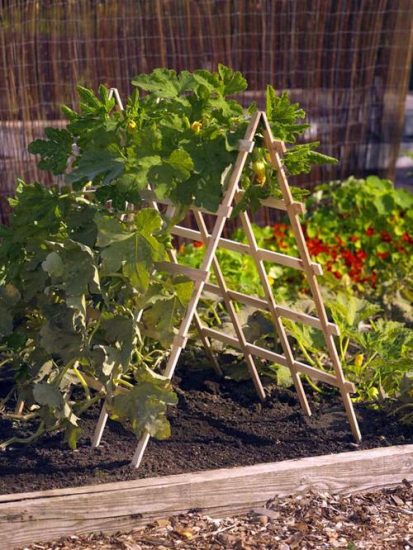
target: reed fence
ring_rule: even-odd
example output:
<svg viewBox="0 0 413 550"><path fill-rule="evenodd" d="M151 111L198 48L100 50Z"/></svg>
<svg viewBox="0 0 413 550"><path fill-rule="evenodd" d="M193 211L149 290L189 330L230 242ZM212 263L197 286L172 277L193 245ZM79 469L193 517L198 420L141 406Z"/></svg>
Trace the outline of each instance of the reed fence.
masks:
<svg viewBox="0 0 413 550"><path fill-rule="evenodd" d="M49 183L47 175L38 171L34 161L27 152L28 143L43 133L44 125L61 125L60 104L76 105L75 85L79 83L95 88L100 82L118 88L123 96L129 92L131 77L159 66L181 69L214 68L219 61L241 71L247 76L250 87L243 100L255 99L262 108L264 86L269 83L286 90L307 109L313 127L311 137L321 140L325 152L341 158L338 166L317 169L303 181L309 185L322 180L375 173L392 178L399 146L412 51L413 0L0 0L0 166L1 174L0 193L3 198L2 219L7 215L4 198L13 192L17 176Z"/></svg>

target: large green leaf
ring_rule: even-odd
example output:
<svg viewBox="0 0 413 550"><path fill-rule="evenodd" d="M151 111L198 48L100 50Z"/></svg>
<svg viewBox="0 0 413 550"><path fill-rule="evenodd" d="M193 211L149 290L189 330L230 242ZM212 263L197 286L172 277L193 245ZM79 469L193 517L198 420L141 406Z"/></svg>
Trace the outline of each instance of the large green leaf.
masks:
<svg viewBox="0 0 413 550"><path fill-rule="evenodd" d="M266 113L275 139L288 142L295 142L297 137L303 133L309 126L308 124L299 123L298 121L304 119L306 113L300 107L298 103L291 103L287 93L285 92L277 96L275 89L271 86L267 86L266 95Z"/></svg>
<svg viewBox="0 0 413 550"><path fill-rule="evenodd" d="M154 187L156 193L159 198L170 195L175 186L179 182L186 181L189 177L194 166L190 155L184 149L175 149L169 156L169 157L157 165L153 165L148 172L148 176L149 180Z"/></svg>
<svg viewBox="0 0 413 550"><path fill-rule="evenodd" d="M62 287L68 296L79 296L88 293L90 286L95 288L99 285L99 281L95 264L93 251L85 245L68 239L63 242L63 246L50 253L42 264L43 269L48 272L54 283Z"/></svg>
<svg viewBox="0 0 413 550"><path fill-rule="evenodd" d="M72 183L92 181L99 176L103 176L102 183L106 184L123 174L124 170L125 160L117 150L97 149L89 149L84 152L77 162L76 168L67 176L67 180Z"/></svg>
<svg viewBox="0 0 413 550"><path fill-rule="evenodd" d="M98 244L111 243L103 249L101 256L103 261L102 267L104 273L108 274L118 272L121 268L123 273L137 289L145 291L149 286L150 278L155 263L166 259L165 246L152 234L160 230L162 222L160 215L153 209L143 209L135 215L136 231L129 232L119 224L116 229L121 232L115 233L115 224L111 224L113 232L108 228L109 222L105 225L105 234L101 235L102 219L97 218L98 230Z"/></svg>
<svg viewBox="0 0 413 550"><path fill-rule="evenodd" d="M118 391L115 394L108 407L111 418L116 420L129 421L133 431L138 437L145 431L148 431L150 435L158 439L164 439L170 437L170 425L166 417L167 405L177 405L177 396L173 391L169 380L156 375L147 369L140 369L136 377L136 384L133 389L126 393Z"/></svg>
<svg viewBox="0 0 413 550"><path fill-rule="evenodd" d="M98 230L96 244L99 247L105 247L112 244L120 242L130 237L130 234L122 223L116 218L108 214L98 213L95 216L95 221Z"/></svg>
<svg viewBox="0 0 413 550"><path fill-rule="evenodd" d="M218 64L218 72L219 76L222 81L223 85L223 95L230 95L238 93L244 91L247 87L247 82L240 71L233 71L232 69L221 64Z"/></svg>
<svg viewBox="0 0 413 550"><path fill-rule="evenodd" d="M165 347L169 346L175 334L174 330L177 322L185 311L193 290L193 283L183 278L177 278L174 282L172 291L170 295L160 296L154 302L152 306L145 311L144 320L146 334L159 341Z"/></svg>
<svg viewBox="0 0 413 550"><path fill-rule="evenodd" d="M62 174L66 169L69 157L72 153L72 145L73 139L71 135L67 130L63 129L50 128L50 127L45 129L47 140L38 139L29 144L28 151L33 154L39 154L41 158L38 164L39 168L46 170L50 170L54 175Z"/></svg>
<svg viewBox="0 0 413 550"><path fill-rule="evenodd" d="M104 346L105 352L107 356L106 360L110 363L114 362L124 367L128 367L133 349L136 336L136 332L135 323L132 317L127 317L120 315L115 315L106 313L101 316L101 328L105 334L105 341L111 348ZM117 354L113 353L116 348Z"/></svg>
<svg viewBox="0 0 413 550"><path fill-rule="evenodd" d="M342 332L358 330L359 323L367 320L377 313L381 309L376 305L372 304L363 298L359 298L351 292L340 291L327 298L326 303L330 310L334 320L338 325Z"/></svg>
<svg viewBox="0 0 413 550"><path fill-rule="evenodd" d="M120 356L120 351L116 348L112 346L102 345L96 345L93 350L90 354L90 359L94 362L97 373L100 371L103 373L104 377L110 377L116 367L122 363Z"/></svg>
<svg viewBox="0 0 413 550"><path fill-rule="evenodd" d="M62 260L60 256L57 252L53 251L48 255L42 264L42 268L52 277L61 277L64 272L64 266Z"/></svg>
<svg viewBox="0 0 413 550"><path fill-rule="evenodd" d="M283 157L283 163L290 175L297 175L303 173L308 173L314 165L329 164L337 164L337 159L321 153L315 150L319 145L318 141L311 143L296 145L287 150Z"/></svg>
<svg viewBox="0 0 413 550"><path fill-rule="evenodd" d="M147 155L142 157L140 156L136 161L136 166L133 172L134 182L139 190L146 189L150 180L150 176L149 175L152 170L162 165L162 161L160 155Z"/></svg>
<svg viewBox="0 0 413 550"><path fill-rule="evenodd" d="M54 408L62 408L64 403L62 394L58 387L55 386L46 382L39 382L34 385L33 390L33 394L34 398L38 404L49 407Z"/></svg>
<svg viewBox="0 0 413 550"><path fill-rule="evenodd" d="M74 241L84 244L92 248L95 244L97 235L97 228L94 219L96 211L96 206L89 204L76 204L76 208L70 210L70 217L67 223L68 223L69 237Z"/></svg>
<svg viewBox="0 0 413 550"><path fill-rule="evenodd" d="M43 312L45 319L39 331L39 338L41 346L50 354L57 358L61 358L65 364L71 360L78 358L84 353L85 335L82 331L82 321L76 311L62 303L58 304L51 303L43 306Z"/></svg>
<svg viewBox="0 0 413 550"><path fill-rule="evenodd" d="M177 77L175 70L160 68L155 70L150 74L142 74L136 77L132 80L132 84L143 90L151 92L158 97L167 98L177 98L180 94L193 88L194 85L192 76L188 72L184 71Z"/></svg>

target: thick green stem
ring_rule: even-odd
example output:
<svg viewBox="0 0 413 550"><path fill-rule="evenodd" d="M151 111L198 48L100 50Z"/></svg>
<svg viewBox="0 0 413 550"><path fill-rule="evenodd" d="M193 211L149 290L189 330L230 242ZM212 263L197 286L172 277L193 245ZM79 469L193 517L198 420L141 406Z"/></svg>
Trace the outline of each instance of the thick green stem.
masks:
<svg viewBox="0 0 413 550"><path fill-rule="evenodd" d="M34 441L44 433L44 427L45 425L43 421L41 421L36 431L30 436L26 438L22 438L15 436L5 441L0 444L0 449L4 450L9 446L15 444L29 444Z"/></svg>
<svg viewBox="0 0 413 550"><path fill-rule="evenodd" d="M76 414L77 416L81 416L85 411L93 405L98 402L103 398L101 394L97 394L92 398L84 403L77 411L76 409Z"/></svg>
<svg viewBox="0 0 413 550"><path fill-rule="evenodd" d="M222 322L218 315L214 306L210 306L209 309L211 312L214 318L219 325L222 325Z"/></svg>
<svg viewBox="0 0 413 550"><path fill-rule="evenodd" d="M101 316L100 316L95 326L91 332L89 336L88 343L89 347L91 345L94 335L95 335L99 328L101 323Z"/></svg>
<svg viewBox="0 0 413 550"><path fill-rule="evenodd" d="M350 338L348 337L345 338L345 343L343 347L343 352L342 359L344 362L346 354L348 349L348 347L350 343Z"/></svg>
<svg viewBox="0 0 413 550"><path fill-rule="evenodd" d="M318 365L309 354L305 348L304 346L299 343L299 346L304 356L310 364L310 365L314 366L318 366Z"/></svg>
<svg viewBox="0 0 413 550"><path fill-rule="evenodd" d="M87 383L80 371L79 371L77 367L76 366L73 370L74 373L78 379L85 393L87 399L90 400L91 397L89 388Z"/></svg>
<svg viewBox="0 0 413 550"><path fill-rule="evenodd" d="M73 359L67 363L63 368L62 370L56 378L53 384L54 385L59 388L61 382L68 371L75 366L78 361L77 359Z"/></svg>
<svg viewBox="0 0 413 550"><path fill-rule="evenodd" d="M367 360L363 365L364 370L377 356L378 354L378 352L374 352L372 356L368 359Z"/></svg>
<svg viewBox="0 0 413 550"><path fill-rule="evenodd" d="M124 380L121 378L116 378L118 379L114 380L115 383L128 389L133 389L134 386L130 383L125 380Z"/></svg>
<svg viewBox="0 0 413 550"><path fill-rule="evenodd" d="M314 391L320 394L322 394L324 393L322 389L318 387L312 379L307 375L305 375L305 378L307 382Z"/></svg>

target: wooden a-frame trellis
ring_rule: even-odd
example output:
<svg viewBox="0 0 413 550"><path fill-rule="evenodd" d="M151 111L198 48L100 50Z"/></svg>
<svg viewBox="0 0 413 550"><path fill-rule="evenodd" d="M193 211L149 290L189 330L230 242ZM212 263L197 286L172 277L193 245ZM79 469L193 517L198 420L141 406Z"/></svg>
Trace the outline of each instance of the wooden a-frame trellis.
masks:
<svg viewBox="0 0 413 550"><path fill-rule="evenodd" d="M293 198L283 166L282 156L285 151L285 144L274 139L265 113L260 111L252 116L244 138L239 143L239 152L221 203L217 211L213 230L209 234L204 218L204 209L192 208L198 231L175 224L172 230L174 235L195 241L202 241L205 246L205 254L199 270L178 264L174 251L170 252L170 262L165 262L161 267L174 273L188 276L194 283L193 292L184 317L174 338L164 374L169 380L173 376L180 354L186 344L192 321L196 327L216 370L220 373L220 368L211 350L210 339L215 339L242 352L244 356L252 379L260 399L265 400L265 393L253 357L258 357L287 367L290 371L302 408L307 415L312 415L299 375L304 374L339 389L354 438L358 442L362 439L350 396L355 390L354 385L345 379L333 336L339 334L337 325L329 322L316 276L322 274L321 266L311 260L298 216L304 212L304 205ZM260 126L263 131L265 146L269 153L270 161L276 172L283 199L268 199L262 202L263 206L282 210L287 213L298 248L300 257L296 258L258 247L247 212L240 212L240 218L248 243L241 243L222 237L223 229L232 212L234 206L242 197L239 181L248 156L253 151L255 134ZM271 262L304 271L315 305L317 317L276 304L263 261ZM334 372L328 373L295 359L282 320L283 318L309 325L319 329L323 334ZM228 288L216 256L217 247L251 255L255 262L264 293L265 299L247 295ZM280 354L247 341L234 306L235 301L269 312L283 350ZM197 313L197 306L204 290L222 298L234 328L235 337L203 325ZM132 462L132 466L139 467L150 437L149 433L144 432L139 440ZM158 204L168 204L167 216L173 216L174 206L167 200L159 200L149 187L143 198L152 206L158 209ZM103 405L92 443L94 447L99 446L108 415ZM217 284L207 282L212 268ZM121 110L122 103L116 89L113 93Z"/></svg>

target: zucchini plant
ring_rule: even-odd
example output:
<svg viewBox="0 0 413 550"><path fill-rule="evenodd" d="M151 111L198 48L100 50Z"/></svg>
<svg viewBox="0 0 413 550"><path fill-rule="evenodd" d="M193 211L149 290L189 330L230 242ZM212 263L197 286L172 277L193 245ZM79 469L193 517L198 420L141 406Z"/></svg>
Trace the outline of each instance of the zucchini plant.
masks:
<svg viewBox="0 0 413 550"><path fill-rule="evenodd" d="M81 432L81 416L91 406L105 398L110 416L129 425L138 437L144 429L157 438L169 437L170 427L166 417L166 407L177 402L170 382L158 372L192 292L192 282L161 269L171 243L170 220L143 202L143 192L150 185L158 198L169 198L177 207L176 219L184 216L191 203L215 212L237 155L238 140L243 137L255 104L246 109L233 97L248 87L243 75L219 64L217 72L199 70L192 73L160 69L135 77L132 82L135 90L128 99L124 111L118 110L107 88L101 85L97 94L79 85L80 109L62 108L68 122L64 129L46 128L45 139L35 140L28 151L39 156L39 167L65 179L65 185L47 188L38 183L19 182L15 198L10 201L13 209L10 226L0 229L0 344L4 362L14 368L14 387L0 404L3 415L19 422L28 421L29 434L2 442L2 448L12 443L33 441L46 432L64 429L68 443L74 448ZM305 113L284 94L277 96L272 86L267 89L267 114L275 137L293 143L308 126L302 123ZM259 144L242 180L246 191L241 208L258 206L260 199L278 194L275 175ZM285 168L292 173L307 172L314 163L335 161L314 151L318 144L294 145L285 156ZM23 416L11 414L7 401L16 394L25 407Z"/></svg>

